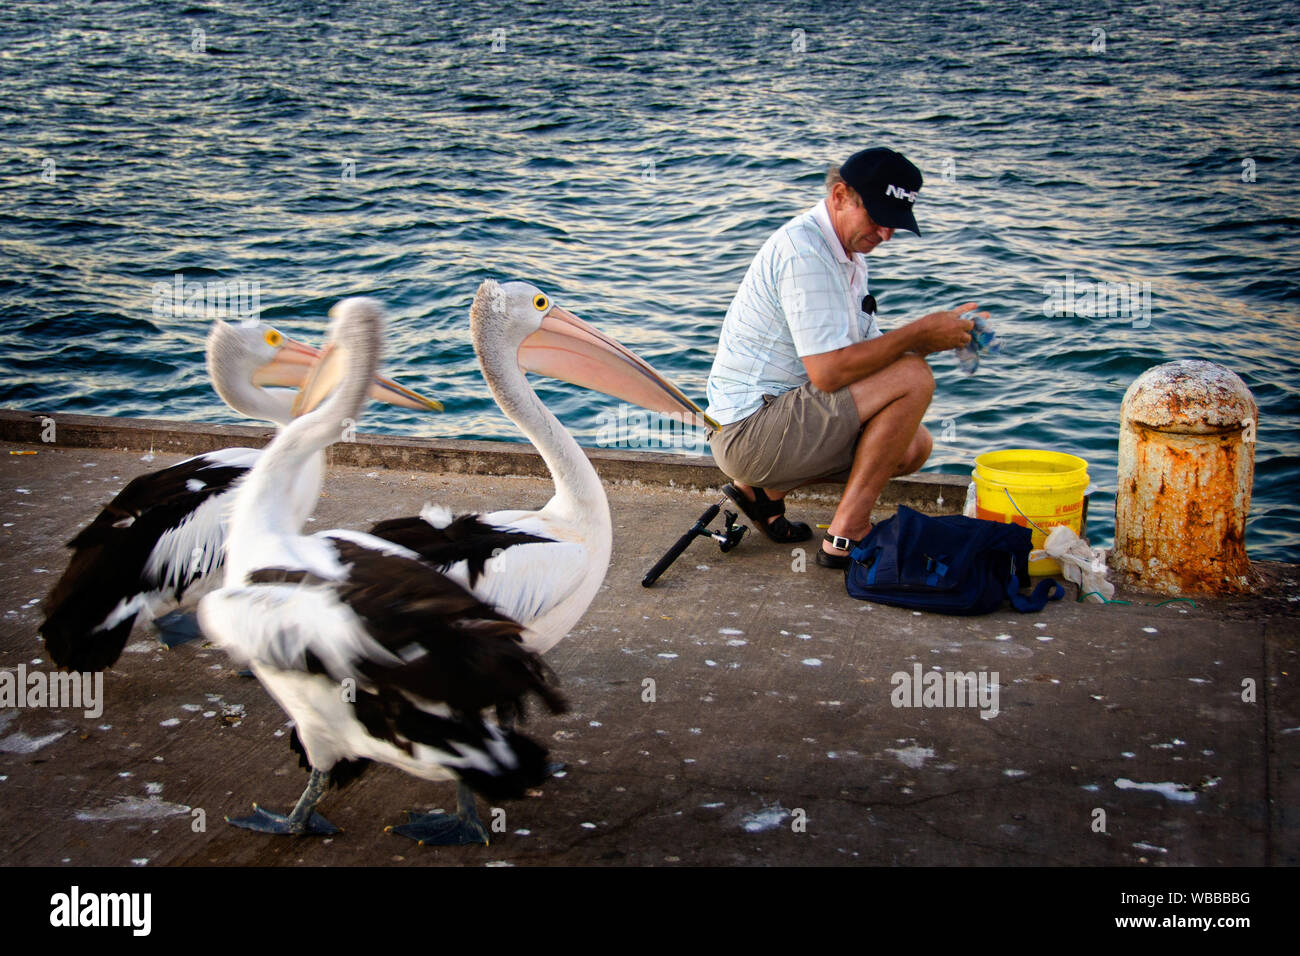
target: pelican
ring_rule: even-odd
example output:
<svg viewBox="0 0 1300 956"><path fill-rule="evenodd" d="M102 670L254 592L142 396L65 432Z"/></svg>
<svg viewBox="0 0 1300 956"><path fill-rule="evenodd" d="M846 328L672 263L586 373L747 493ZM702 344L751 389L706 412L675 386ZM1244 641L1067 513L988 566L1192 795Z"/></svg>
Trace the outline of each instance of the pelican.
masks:
<svg viewBox="0 0 1300 956"><path fill-rule="evenodd" d="M409 550L363 533L338 530L302 536L303 518L321 488L313 463L340 434L342 422L356 417L378 361L383 322L381 305L372 299L351 298L332 308L331 343L299 395L299 417L275 438L236 493L229 526L224 585L201 599L198 613L205 634L249 667L295 722L296 747L311 767L310 780L290 815L274 814L255 805L253 816L229 821L244 828L280 834L325 834L336 829L313 810L330 782L345 782L374 760L429 780L457 779L491 798L518 796L547 777L546 750L528 738L482 718L483 709L518 714L526 697L536 693L553 711L563 708L548 668L520 642L521 626L466 591ZM423 841L458 842L458 820L431 813L395 829ZM476 836L487 837L476 818Z"/></svg>
<svg viewBox="0 0 1300 956"><path fill-rule="evenodd" d="M499 283L488 279L479 287L470 312L471 335L485 380L500 408L539 451L550 472L556 493L540 511L508 510L454 517L444 509L427 505L420 516L383 521L371 528L371 533L408 548L441 569L476 596L525 627L524 642L529 649L543 654L563 638L584 614L602 584L612 552L612 525L608 501L596 470L572 436L539 399L524 375L525 370L600 391L653 411L682 415L686 422L718 427L701 409L632 352L555 303L544 292L525 282Z"/></svg>
<svg viewBox="0 0 1300 956"><path fill-rule="evenodd" d="M117 661L139 611L173 600L179 602L189 587L212 575L221 564L226 534L226 518L236 484L262 455L257 448L229 448L196 456L164 469L135 478L67 545L73 552L69 565L44 602L45 620L39 628L54 663L78 671L101 669ZM238 413L284 426L290 421L294 390L304 383L320 352L260 323L230 324L218 319L211 328L206 347L208 371L217 394ZM387 379L375 379L371 395L378 400L410 408L441 409L441 404L424 398ZM158 620L163 643L170 646L198 635L184 617L169 615ZM325 465L322 456L310 462L299 479L311 485ZM308 508L315 502L298 498Z"/></svg>
<svg viewBox="0 0 1300 956"><path fill-rule="evenodd" d="M369 532L420 556L485 603L524 627L522 638L527 649L542 655L562 639L584 614L603 583L612 552L612 525L608 501L597 472L578 444L532 390L525 370L607 393L653 411L681 415L686 422L718 427L702 410L631 351L556 304L542 291L528 283L484 281L478 290L470 310L471 335L484 378L500 408L534 445L548 467L556 493L541 510L510 510L455 516L442 507L427 504L419 516L382 521ZM437 836L441 842L487 841L474 810L473 796L462 783L458 790L456 815ZM400 827L395 831L430 843L429 839Z"/></svg>

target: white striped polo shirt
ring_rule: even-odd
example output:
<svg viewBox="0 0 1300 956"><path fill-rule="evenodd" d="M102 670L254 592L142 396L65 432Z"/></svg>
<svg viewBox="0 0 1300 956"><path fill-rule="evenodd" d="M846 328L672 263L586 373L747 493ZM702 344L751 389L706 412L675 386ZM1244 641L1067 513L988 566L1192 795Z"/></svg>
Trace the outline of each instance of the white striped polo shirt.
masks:
<svg viewBox="0 0 1300 956"><path fill-rule="evenodd" d="M708 414L724 425L740 421L761 407L763 394L776 395L810 381L800 357L828 352L882 335L873 316L861 311L861 301L867 293L867 264L863 254L846 254L832 227L824 199L809 210L786 223L766 241L753 260L727 312L707 386Z"/></svg>

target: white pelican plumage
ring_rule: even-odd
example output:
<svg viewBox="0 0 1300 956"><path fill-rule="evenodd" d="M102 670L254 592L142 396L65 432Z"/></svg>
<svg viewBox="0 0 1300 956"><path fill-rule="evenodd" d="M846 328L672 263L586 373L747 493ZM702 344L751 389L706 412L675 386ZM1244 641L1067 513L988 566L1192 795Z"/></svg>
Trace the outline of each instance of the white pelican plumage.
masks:
<svg viewBox="0 0 1300 956"><path fill-rule="evenodd" d="M501 409L534 445L548 466L556 494L540 511L510 510L454 518L443 509L427 505L421 516L380 522L371 533L414 550L487 603L525 627L524 640L529 648L542 654L563 638L584 614L602 584L612 552L612 526L607 498L596 470L573 437L539 399L525 377L524 369L596 390L655 411L681 415L689 423L702 422L716 428L700 408L632 352L554 303L538 288L523 282L498 283L490 279L480 285L471 308L471 333L484 378Z"/></svg>
<svg viewBox="0 0 1300 956"><path fill-rule="evenodd" d="M378 361L383 312L377 301L353 298L333 307L332 342L300 394L301 416L280 433L239 488L230 521L224 586L201 599L198 612L204 633L249 667L295 722L295 735L311 769L311 778L293 811L285 817L254 806L254 815L230 822L249 829L288 834L335 832L313 809L331 780L346 781L368 762L378 760L430 781L456 778L491 798L518 796L547 777L544 749L526 737L482 718L484 708L514 716L533 692L556 711L563 706L544 664L520 642L521 626L485 604L405 548L360 532L328 531L305 537L300 533L307 504L287 499L285 492L308 493L298 475L341 434L343 421L355 418ZM481 823L431 814L394 829L425 842L487 841Z"/></svg>
<svg viewBox="0 0 1300 956"><path fill-rule="evenodd" d="M73 670L99 670L117 661L139 611L182 599L188 588L217 571L223 558L227 516L236 483L250 470L262 452L257 448L228 448L192 457L170 467L133 479L68 546L73 552L69 565L44 602L45 619L40 629L53 662ZM290 422L294 390L304 383L320 352L260 323L232 324L217 320L211 328L206 347L208 371L217 394L237 413L283 426ZM370 394L376 399L410 408L441 409L440 404L425 399L387 379L376 379ZM164 633L164 643L175 644L196 634L182 623ZM310 485L324 466L322 456L308 465L300 479Z"/></svg>

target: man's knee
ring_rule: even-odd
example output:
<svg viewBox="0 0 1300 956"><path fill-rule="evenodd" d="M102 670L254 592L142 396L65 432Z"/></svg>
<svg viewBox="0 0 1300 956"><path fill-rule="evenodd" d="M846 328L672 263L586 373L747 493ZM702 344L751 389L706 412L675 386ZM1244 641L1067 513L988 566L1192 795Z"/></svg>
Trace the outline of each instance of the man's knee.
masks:
<svg viewBox="0 0 1300 956"><path fill-rule="evenodd" d="M908 353L900 358L897 364L904 379L904 386L908 395L924 401L928 405L935 391L935 378L927 361L919 355Z"/></svg>
<svg viewBox="0 0 1300 956"><path fill-rule="evenodd" d="M918 404L927 409L935 390L934 375L925 359L909 352L879 372L853 383L849 387L857 409L860 422L866 423L888 405L896 401Z"/></svg>

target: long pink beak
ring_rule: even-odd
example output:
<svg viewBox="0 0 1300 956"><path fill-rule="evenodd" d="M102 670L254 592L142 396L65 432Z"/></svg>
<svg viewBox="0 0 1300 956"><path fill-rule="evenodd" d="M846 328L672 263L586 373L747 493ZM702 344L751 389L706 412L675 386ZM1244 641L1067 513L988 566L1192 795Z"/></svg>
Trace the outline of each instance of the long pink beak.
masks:
<svg viewBox="0 0 1300 956"><path fill-rule="evenodd" d="M720 426L699 407L643 360L619 343L559 306L553 306L542 320L541 328L529 335L520 346L518 356L521 368L607 394L652 411L682 415L684 423L720 430Z"/></svg>
<svg viewBox="0 0 1300 956"><path fill-rule="evenodd" d="M272 361L258 368L252 376L253 384L259 386L277 386L300 388L306 383L313 368L322 356L321 350L291 339L286 336ZM406 408L439 411L443 411L443 405L435 399L428 399L388 378L377 376L368 392L369 397L377 401Z"/></svg>

